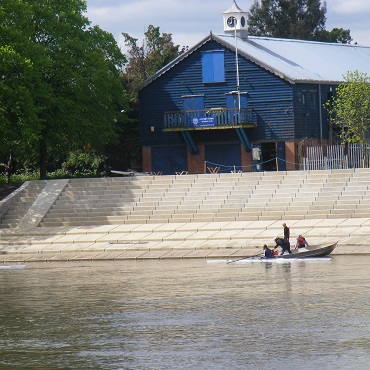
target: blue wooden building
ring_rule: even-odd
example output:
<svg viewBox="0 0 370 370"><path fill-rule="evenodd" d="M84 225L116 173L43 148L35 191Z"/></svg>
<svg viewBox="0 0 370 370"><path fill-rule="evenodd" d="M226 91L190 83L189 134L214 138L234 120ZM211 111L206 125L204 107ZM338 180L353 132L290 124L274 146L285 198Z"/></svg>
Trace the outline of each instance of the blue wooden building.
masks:
<svg viewBox="0 0 370 370"><path fill-rule="evenodd" d="M347 72L356 70L370 74L370 47L262 37L252 37L247 35L246 14L234 2L231 8L223 14L224 34L218 35L212 33L153 75L139 87L140 132L143 151L143 170L168 174L184 171L191 173L204 173L206 167L220 167L220 171L240 170L244 171L277 170L296 170L298 144L303 140L312 139L326 143L331 137L331 128L323 105L335 91L336 86L342 83Z"/></svg>

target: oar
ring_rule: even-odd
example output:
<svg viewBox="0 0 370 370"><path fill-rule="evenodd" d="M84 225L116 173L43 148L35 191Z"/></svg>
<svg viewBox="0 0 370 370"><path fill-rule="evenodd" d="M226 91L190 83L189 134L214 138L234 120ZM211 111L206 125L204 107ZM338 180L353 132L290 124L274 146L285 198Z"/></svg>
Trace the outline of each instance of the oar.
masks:
<svg viewBox="0 0 370 370"><path fill-rule="evenodd" d="M249 256L241 258L234 260L228 261L227 264L235 262L246 259L254 257L262 253L263 252L258 251L260 252L257 252L256 254Z"/></svg>

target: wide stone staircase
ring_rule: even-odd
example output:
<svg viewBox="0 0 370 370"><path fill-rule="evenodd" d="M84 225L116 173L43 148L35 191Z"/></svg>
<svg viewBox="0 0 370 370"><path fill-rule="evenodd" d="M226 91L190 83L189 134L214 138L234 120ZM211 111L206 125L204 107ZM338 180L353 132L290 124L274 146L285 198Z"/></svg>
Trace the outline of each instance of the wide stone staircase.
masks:
<svg viewBox="0 0 370 370"><path fill-rule="evenodd" d="M292 230L292 234L301 233L308 237L312 243L330 243L337 240L343 248L351 246L351 252L367 244L370 233L370 169L353 169L347 170L237 173L164 176L135 176L94 179L77 179L30 182L0 203L1 234L0 249L16 253L56 251L60 253L66 248L75 252L93 248L95 252L111 250L113 245L121 251L146 250L148 256L153 255L153 250L167 250L160 258L170 250L193 250L188 256L194 257L195 250L201 251L217 249L221 255L221 248L228 256L247 253L243 248L254 248L268 242L282 232L282 222L287 222Z"/></svg>
<svg viewBox="0 0 370 370"><path fill-rule="evenodd" d="M337 171L293 172L278 172L202 175L168 176L150 176L81 180L70 180L56 201L51 207L39 225L43 227L58 226L78 226L133 223L143 223L241 221L321 219L339 218L370 217L370 195L369 188L370 170L338 170Z"/></svg>

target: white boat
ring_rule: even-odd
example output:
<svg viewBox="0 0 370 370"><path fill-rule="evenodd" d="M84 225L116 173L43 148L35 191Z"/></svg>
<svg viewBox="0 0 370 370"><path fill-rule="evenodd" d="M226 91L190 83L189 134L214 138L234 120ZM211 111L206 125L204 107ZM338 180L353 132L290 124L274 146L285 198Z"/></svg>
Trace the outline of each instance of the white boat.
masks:
<svg viewBox="0 0 370 370"><path fill-rule="evenodd" d="M0 269L22 269L26 267L26 265L15 264L13 265L0 265Z"/></svg>

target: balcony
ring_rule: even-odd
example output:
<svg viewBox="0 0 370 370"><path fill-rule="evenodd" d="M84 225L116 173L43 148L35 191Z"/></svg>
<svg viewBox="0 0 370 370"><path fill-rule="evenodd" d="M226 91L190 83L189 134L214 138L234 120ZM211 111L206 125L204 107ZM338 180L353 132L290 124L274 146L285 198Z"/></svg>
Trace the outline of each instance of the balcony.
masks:
<svg viewBox="0 0 370 370"><path fill-rule="evenodd" d="M227 108L213 108L209 109L203 110L183 111L164 112L164 127L163 131L180 131L214 129L226 129L249 128L254 128L257 124L257 119L255 111L253 109L243 108L239 110L234 108L229 109Z"/></svg>

